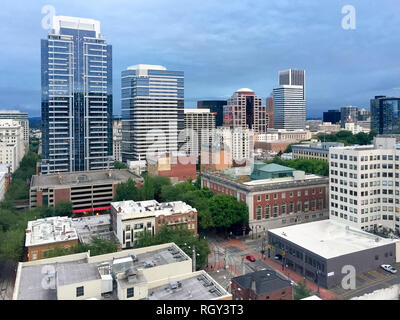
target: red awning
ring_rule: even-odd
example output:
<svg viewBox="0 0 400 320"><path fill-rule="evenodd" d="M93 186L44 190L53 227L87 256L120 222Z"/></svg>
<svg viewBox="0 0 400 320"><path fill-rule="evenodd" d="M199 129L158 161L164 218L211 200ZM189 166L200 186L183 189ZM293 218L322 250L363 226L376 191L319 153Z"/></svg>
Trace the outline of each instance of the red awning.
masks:
<svg viewBox="0 0 400 320"><path fill-rule="evenodd" d="M98 211L107 210L111 208L111 206L107 206L105 207L101 207L93 208L92 210L92 208L77 210L73 210L73 213L81 213L85 212Z"/></svg>

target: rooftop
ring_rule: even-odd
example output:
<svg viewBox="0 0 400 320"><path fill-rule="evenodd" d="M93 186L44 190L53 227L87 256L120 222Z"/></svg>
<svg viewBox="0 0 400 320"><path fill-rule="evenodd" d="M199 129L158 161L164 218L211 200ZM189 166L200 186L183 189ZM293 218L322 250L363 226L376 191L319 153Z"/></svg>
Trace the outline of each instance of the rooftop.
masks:
<svg viewBox="0 0 400 320"><path fill-rule="evenodd" d="M57 299L57 286L83 283L92 280L102 279L102 276L112 274L118 281L120 285L125 282L123 275L129 271L135 274L141 270L178 262L190 260L188 256L173 243L168 244L137 249L127 250L99 256L90 257L90 253L83 253L75 255L66 256L19 264L16 286L14 297L20 300L53 300ZM146 280L141 274L136 278L141 281ZM43 280L47 280L45 284Z"/></svg>
<svg viewBox="0 0 400 320"><path fill-rule="evenodd" d="M308 181L322 178L321 176L310 174L305 174L305 172L277 164L273 163L269 164L265 164L261 162L255 162L254 166L238 167L224 169L219 171L207 172L203 173L206 175L209 174L230 180L248 186L256 186L269 185L279 183L284 183L297 181L299 180ZM271 176L265 179L264 176ZM255 173L267 173L265 174L257 174Z"/></svg>
<svg viewBox="0 0 400 320"><path fill-rule="evenodd" d="M126 69L129 70L165 70L163 71L167 70L164 66L158 65L139 64L138 64L136 65L130 66Z"/></svg>
<svg viewBox="0 0 400 320"><path fill-rule="evenodd" d="M117 170L111 169L113 170L99 170L75 172L65 172L52 174L42 175L37 176L37 175L32 176L31 187L47 187L70 186L84 185L108 183L116 183L125 182L129 179L131 179L138 182L143 180L143 178L133 173L126 169Z"/></svg>
<svg viewBox="0 0 400 320"><path fill-rule="evenodd" d="M114 209L122 215L122 220L129 219L150 216L171 215L177 213L185 213L196 210L186 203L181 201L160 203L155 200L142 201L136 202L132 200L127 201L113 202L112 201L111 205Z"/></svg>
<svg viewBox="0 0 400 320"><path fill-rule="evenodd" d="M77 240L78 238L76 230L72 225L72 219L67 217L49 217L49 218L34 220L36 221L29 221L27 226L25 244L26 247L35 246L59 242Z"/></svg>
<svg viewBox="0 0 400 320"><path fill-rule="evenodd" d="M150 290L148 299L151 300L210 300L218 298L227 294L227 292L213 279L205 272L195 272L191 277L171 282L166 285L155 287Z"/></svg>
<svg viewBox="0 0 400 320"><path fill-rule="evenodd" d="M199 109L191 108L193 109L185 108L184 111L185 114L206 114L211 113L210 109Z"/></svg>
<svg viewBox="0 0 400 320"><path fill-rule="evenodd" d="M261 295L279 290L286 288L291 287L291 281L285 279L280 276L276 271L270 270L262 270L250 273L233 278L231 280L238 283L242 287L247 289L251 289L255 284L255 291L257 295Z"/></svg>
<svg viewBox="0 0 400 320"><path fill-rule="evenodd" d="M389 244L393 243L397 240L385 239L358 229L353 228L330 219L326 220L312 222L296 225L269 230L269 233L274 234L318 255L324 258L328 259Z"/></svg>
<svg viewBox="0 0 400 320"><path fill-rule="evenodd" d="M88 216L77 218L72 219L72 226L76 229L79 239L80 243L90 243L92 237L98 237L104 239L113 239L113 233L114 232L110 231L111 225L111 214L106 214L102 215Z"/></svg>

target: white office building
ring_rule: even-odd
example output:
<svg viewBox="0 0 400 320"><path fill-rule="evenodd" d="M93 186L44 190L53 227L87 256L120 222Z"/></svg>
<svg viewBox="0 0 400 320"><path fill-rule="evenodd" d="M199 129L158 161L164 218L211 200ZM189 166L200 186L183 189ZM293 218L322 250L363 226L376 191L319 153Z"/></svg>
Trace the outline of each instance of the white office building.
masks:
<svg viewBox="0 0 400 320"><path fill-rule="evenodd" d="M209 152L212 144L212 133L216 126L216 113L210 111L210 109L184 109L185 121L185 141L184 150L188 155L192 155L198 157L200 156L200 151Z"/></svg>
<svg viewBox="0 0 400 320"><path fill-rule="evenodd" d="M225 164L234 164L232 163L241 164L248 163L253 161L254 155L254 131L250 129L246 129L238 128L233 129L226 127L222 127L215 130L214 138L213 143L213 154L219 154L219 151L223 150L225 151L224 155L225 159L223 159Z"/></svg>
<svg viewBox="0 0 400 320"><path fill-rule="evenodd" d="M178 133L184 130L184 72L178 71L171 71L162 66L156 65L148 65L140 64L126 68L128 69L122 72L122 158L125 163L129 160L145 160L148 155L159 155L165 153L172 153L177 152L179 148L178 139Z"/></svg>
<svg viewBox="0 0 400 320"><path fill-rule="evenodd" d="M29 130L30 132L29 126L28 113L24 113L18 110L0 110L0 119L10 119L15 120L20 122L23 128L24 136L25 149L25 153L27 153L29 148Z"/></svg>
<svg viewBox="0 0 400 320"><path fill-rule="evenodd" d="M279 72L279 86L273 89L274 113L274 127L277 129L305 129L306 113L305 82L305 70L294 70L290 69Z"/></svg>
<svg viewBox="0 0 400 320"><path fill-rule="evenodd" d="M11 167L11 172L13 173L17 170L22 159L24 157L26 148L24 140L24 129L19 120L7 119L0 119L0 164L9 164Z"/></svg>
<svg viewBox="0 0 400 320"><path fill-rule="evenodd" d="M400 155L400 148L395 138L381 136L374 139L373 145L359 146L338 147L329 149L330 189L330 218L366 231L382 230L383 229L400 231L400 179L399 175Z"/></svg>

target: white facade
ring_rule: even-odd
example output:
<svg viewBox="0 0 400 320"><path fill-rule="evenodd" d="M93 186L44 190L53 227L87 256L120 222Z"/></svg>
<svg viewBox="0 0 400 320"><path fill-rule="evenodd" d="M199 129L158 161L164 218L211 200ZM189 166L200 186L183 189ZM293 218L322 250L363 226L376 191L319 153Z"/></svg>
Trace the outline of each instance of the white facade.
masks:
<svg viewBox="0 0 400 320"><path fill-rule="evenodd" d="M274 127L278 129L305 129L306 113L306 102L303 98L303 86L292 86L284 85L273 89L274 107Z"/></svg>
<svg viewBox="0 0 400 320"><path fill-rule="evenodd" d="M9 170L8 165L0 164L0 200L1 202L4 198L6 191L6 180Z"/></svg>
<svg viewBox="0 0 400 320"><path fill-rule="evenodd" d="M113 157L114 161L122 161L122 121L120 120L114 120L113 123Z"/></svg>
<svg viewBox="0 0 400 320"><path fill-rule="evenodd" d="M185 132L186 140L184 150L186 153L197 157L200 155L200 150L207 152L209 152L212 142L212 133L216 126L216 114L210 111L210 109L184 109L185 121Z"/></svg>
<svg viewBox="0 0 400 320"><path fill-rule="evenodd" d="M225 156L230 158L225 160L225 162L232 163L234 162L239 163L243 163L247 161L251 161L254 156L254 131L249 129L245 129L239 128L231 129L226 127L222 127L216 130L216 135L215 146L226 151Z"/></svg>
<svg viewBox="0 0 400 320"><path fill-rule="evenodd" d="M26 148L24 140L24 129L19 120L5 119L0 119L0 164L7 164L11 165L11 172L15 172L17 170L22 159L24 157Z"/></svg>
<svg viewBox="0 0 400 320"><path fill-rule="evenodd" d="M400 188L399 165L400 149L396 147L396 138L376 137L373 145L330 148L329 153L330 177L330 218L367 231L383 228L400 231Z"/></svg>
<svg viewBox="0 0 400 320"><path fill-rule="evenodd" d="M28 151L29 147L29 130L30 132L29 125L28 114L26 113L21 112L17 110L0 110L0 119L10 119L15 120L20 122L23 128L24 135L25 151L25 155Z"/></svg>

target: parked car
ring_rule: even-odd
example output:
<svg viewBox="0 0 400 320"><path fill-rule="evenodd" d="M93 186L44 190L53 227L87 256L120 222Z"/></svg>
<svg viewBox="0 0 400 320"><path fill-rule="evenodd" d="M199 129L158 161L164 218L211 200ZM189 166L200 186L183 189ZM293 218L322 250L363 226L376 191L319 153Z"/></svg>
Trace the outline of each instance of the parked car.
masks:
<svg viewBox="0 0 400 320"><path fill-rule="evenodd" d="M252 262L256 261L255 260L254 256L250 255L246 256L246 259Z"/></svg>
<svg viewBox="0 0 400 320"><path fill-rule="evenodd" d="M397 273L397 270L393 267L390 265L385 264L381 265L381 268L384 269L384 270L394 274Z"/></svg>

